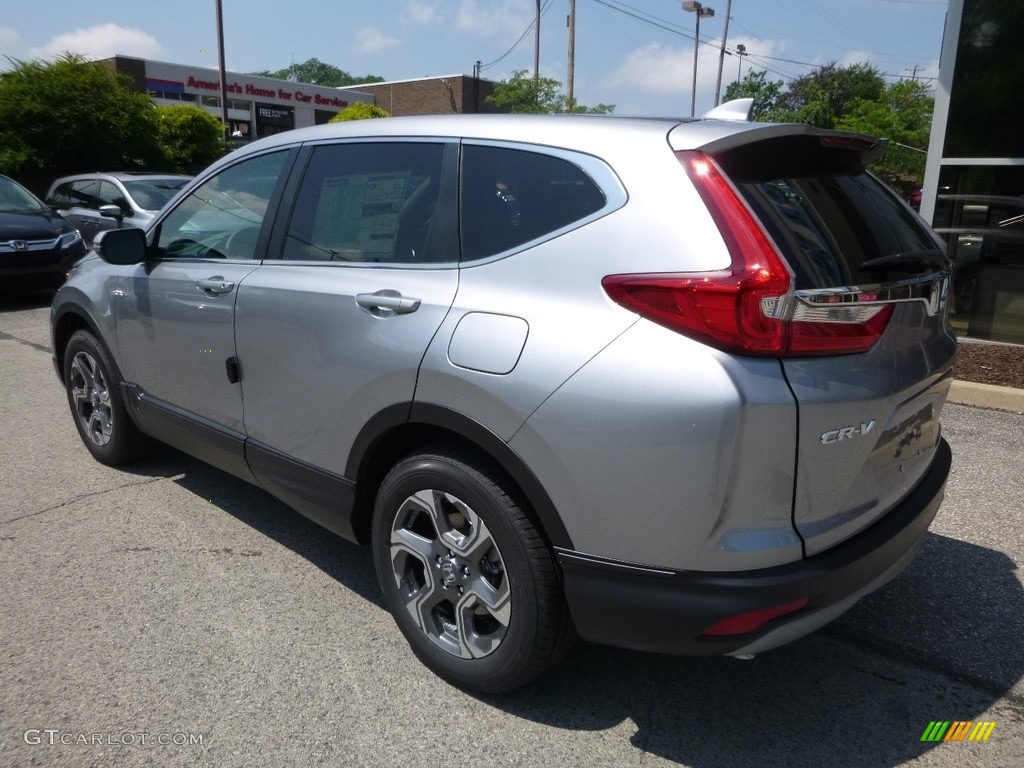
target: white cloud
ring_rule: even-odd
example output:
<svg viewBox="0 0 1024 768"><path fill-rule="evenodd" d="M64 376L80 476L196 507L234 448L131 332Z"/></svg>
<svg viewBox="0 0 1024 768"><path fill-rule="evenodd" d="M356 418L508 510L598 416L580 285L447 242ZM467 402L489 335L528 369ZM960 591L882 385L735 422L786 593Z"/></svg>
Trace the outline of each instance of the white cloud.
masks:
<svg viewBox="0 0 1024 768"><path fill-rule="evenodd" d="M405 4L404 16L416 24L427 25L437 22L441 16L437 2L429 2L425 0L411 0Z"/></svg>
<svg viewBox="0 0 1024 768"><path fill-rule="evenodd" d="M505 38L510 46L520 34L521 35L533 19L534 12L526 13L527 5L520 0L462 0L456 19L456 24L458 28L471 32L480 37L492 37L499 36Z"/></svg>
<svg viewBox="0 0 1024 768"><path fill-rule="evenodd" d="M6 49L16 46L20 43L20 38L17 32L13 29L0 27L0 46Z"/></svg>
<svg viewBox="0 0 1024 768"><path fill-rule="evenodd" d="M78 54L91 59L99 59L111 57L118 54L150 59L162 59L165 55L165 49L153 36L140 30L123 27L112 23L75 31L57 36L41 48L32 49L33 57L53 58L68 53Z"/></svg>
<svg viewBox="0 0 1024 768"><path fill-rule="evenodd" d="M651 43L628 54L618 67L603 79L602 85L611 88L630 88L664 94L674 94L689 93L692 85L693 65L693 48L678 48L658 43ZM713 89L717 73L718 51L703 45L699 53L698 72L698 92L709 87Z"/></svg>
<svg viewBox="0 0 1024 768"><path fill-rule="evenodd" d="M601 79L600 101L616 103L616 114L689 114L693 67L693 44L675 47L658 43L653 43L633 50L625 56L617 66ZM718 72L720 49L714 45L701 45L699 50L696 113L701 114L712 107ZM733 51L738 43L744 44L749 55L743 58L742 71L744 76L752 69L764 69L764 62L771 66L771 60L752 61L752 56L778 56L783 46L773 41L740 36L730 38L727 47ZM735 55L725 55L722 70L721 94L737 78L739 58ZM779 75L769 72L768 80L781 79Z"/></svg>
<svg viewBox="0 0 1024 768"><path fill-rule="evenodd" d="M397 46L400 42L397 38L387 35L380 30L372 27L365 27L358 32L356 38L356 49L362 52L370 53L374 53Z"/></svg>

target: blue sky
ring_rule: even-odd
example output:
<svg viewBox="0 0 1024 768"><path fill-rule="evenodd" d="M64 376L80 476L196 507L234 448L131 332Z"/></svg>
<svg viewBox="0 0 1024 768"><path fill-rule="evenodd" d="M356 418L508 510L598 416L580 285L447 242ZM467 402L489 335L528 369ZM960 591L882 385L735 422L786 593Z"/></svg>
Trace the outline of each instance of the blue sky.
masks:
<svg viewBox="0 0 1024 768"><path fill-rule="evenodd" d="M537 0L375 0L371 2L328 0L223 0L227 69L240 72L280 68L315 57L358 75L373 73L390 80L471 72L477 59L486 65L482 76L495 80L507 79L515 69L533 69L533 31L505 56L533 20ZM791 79L829 61L870 63L891 77L936 77L947 3L943 0L733 0L727 47L747 46L742 70L768 68L770 79ZM695 14L683 12L679 0L577 0L575 93L583 104L612 103L618 114L689 114ZM7 2L0 19L0 68L8 68L7 59L50 58L68 50L99 59L118 53L169 62L217 68L215 0L94 0L49 0L43 4ZM541 74L565 82L567 66L567 0L542 0ZM712 105L727 0L705 0L717 16L701 20L701 45L697 94L698 113ZM725 56L723 86L737 77L738 56Z"/></svg>

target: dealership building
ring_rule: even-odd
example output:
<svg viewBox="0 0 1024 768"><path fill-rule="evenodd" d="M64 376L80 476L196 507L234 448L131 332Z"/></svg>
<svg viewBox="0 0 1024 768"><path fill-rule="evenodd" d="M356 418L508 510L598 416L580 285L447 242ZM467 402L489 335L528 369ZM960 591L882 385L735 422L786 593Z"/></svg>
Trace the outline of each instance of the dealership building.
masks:
<svg viewBox="0 0 1024 768"><path fill-rule="evenodd" d="M953 326L961 336L1024 344L1024 130L1024 102L1018 94L1024 69L1024 3L987 0L950 0L946 20L921 212L946 240L949 258L954 262Z"/></svg>
<svg viewBox="0 0 1024 768"><path fill-rule="evenodd" d="M235 138L254 139L293 129L326 123L339 111L356 102L374 102L373 95L350 89L345 90L237 73L226 73L227 93L227 110L230 132ZM103 61L110 69L130 77L136 91L148 93L157 105L192 104L208 111L221 120L222 114L219 70L138 59L119 55Z"/></svg>

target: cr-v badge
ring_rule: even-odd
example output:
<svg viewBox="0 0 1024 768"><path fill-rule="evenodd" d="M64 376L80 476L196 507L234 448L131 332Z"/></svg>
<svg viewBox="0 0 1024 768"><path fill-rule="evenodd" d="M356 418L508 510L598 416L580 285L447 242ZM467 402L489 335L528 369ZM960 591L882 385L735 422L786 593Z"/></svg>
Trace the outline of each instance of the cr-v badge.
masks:
<svg viewBox="0 0 1024 768"><path fill-rule="evenodd" d="M875 420L871 420L858 426L850 426L824 432L820 438L820 442L824 445L833 444L841 441L868 434L875 425Z"/></svg>

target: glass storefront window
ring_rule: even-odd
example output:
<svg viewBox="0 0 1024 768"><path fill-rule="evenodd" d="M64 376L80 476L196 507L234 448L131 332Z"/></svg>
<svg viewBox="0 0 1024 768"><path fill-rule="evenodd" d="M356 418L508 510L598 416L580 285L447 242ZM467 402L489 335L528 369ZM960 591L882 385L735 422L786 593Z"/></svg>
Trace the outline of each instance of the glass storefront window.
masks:
<svg viewBox="0 0 1024 768"><path fill-rule="evenodd" d="M963 12L956 57L954 82L951 89L944 157L1024 157L1024 135L1019 128L1024 121L1024 101L1019 98L1020 76L1024 69L1024 3L1001 0L963 0Z"/></svg>
<svg viewBox="0 0 1024 768"><path fill-rule="evenodd" d="M959 335L1024 344L1024 166L947 166L941 170L933 226L946 242L948 255L954 266L952 316L953 326Z"/></svg>

